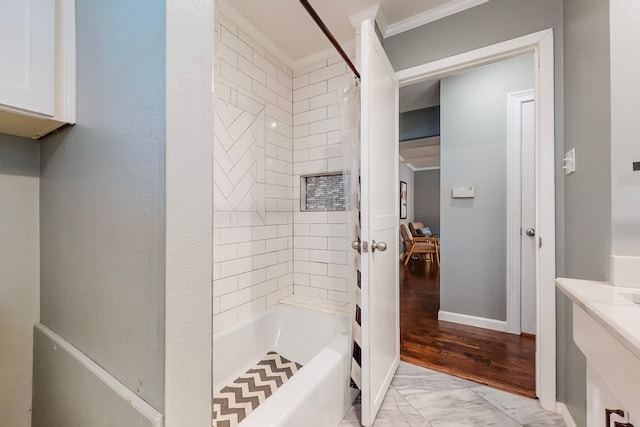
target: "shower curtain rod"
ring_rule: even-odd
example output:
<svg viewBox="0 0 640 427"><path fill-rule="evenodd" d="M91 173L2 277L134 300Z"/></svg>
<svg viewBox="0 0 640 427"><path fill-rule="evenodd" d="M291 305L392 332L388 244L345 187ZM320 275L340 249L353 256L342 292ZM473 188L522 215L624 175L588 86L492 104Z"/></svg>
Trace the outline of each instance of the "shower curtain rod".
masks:
<svg viewBox="0 0 640 427"><path fill-rule="evenodd" d="M344 60L352 71L358 80L360 80L360 74L346 53L335 38L319 16L312 7L307 0L300 0L300 2L307 11L311 17L322 31Z"/></svg>

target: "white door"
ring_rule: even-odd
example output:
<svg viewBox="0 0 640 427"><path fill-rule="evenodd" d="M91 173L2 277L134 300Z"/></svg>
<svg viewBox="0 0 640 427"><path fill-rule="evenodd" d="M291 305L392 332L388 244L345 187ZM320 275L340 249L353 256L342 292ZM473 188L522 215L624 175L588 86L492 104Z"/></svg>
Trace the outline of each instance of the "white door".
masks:
<svg viewBox="0 0 640 427"><path fill-rule="evenodd" d="M526 333L535 335L537 327L536 253L535 178L535 106L533 90L509 94L509 116L508 121L510 131L508 145L508 216L507 233L508 239L507 260L508 300L507 312L508 332L515 334Z"/></svg>
<svg viewBox="0 0 640 427"><path fill-rule="evenodd" d="M372 20L366 20L361 25L360 65L362 74L361 89L361 240L369 245L366 251L363 244L361 269L362 275L362 377L363 381L362 400L362 424L367 427L372 425L399 363L399 310L398 231L399 227L398 158L398 117L397 106L398 86L395 73L375 33ZM375 249L385 243L387 250Z"/></svg>
<svg viewBox="0 0 640 427"><path fill-rule="evenodd" d="M521 144L522 148L521 175L521 227L524 231L521 236L521 332L536 335L536 303L537 299L536 290L536 271L535 204L535 109L532 92L531 98L521 103Z"/></svg>

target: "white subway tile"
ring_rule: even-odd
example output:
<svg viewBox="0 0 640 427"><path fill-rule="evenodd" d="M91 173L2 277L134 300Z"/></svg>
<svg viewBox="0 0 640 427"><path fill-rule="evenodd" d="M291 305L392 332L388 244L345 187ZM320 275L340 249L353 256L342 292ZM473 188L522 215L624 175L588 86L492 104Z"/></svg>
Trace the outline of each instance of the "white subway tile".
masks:
<svg viewBox="0 0 640 427"><path fill-rule="evenodd" d="M243 289L257 284L266 281L266 268L257 269L243 274L238 275L238 288Z"/></svg>
<svg viewBox="0 0 640 427"><path fill-rule="evenodd" d="M265 282L256 285L252 287L252 291L253 299L257 299L266 295L274 292L278 290L277 280L269 280Z"/></svg>
<svg viewBox="0 0 640 427"><path fill-rule="evenodd" d="M309 231L311 236L336 237L345 237L347 233L347 228L346 224L312 224ZM332 213L331 211L326 214Z"/></svg>
<svg viewBox="0 0 640 427"><path fill-rule="evenodd" d="M302 175L318 173L323 173L328 171L328 164L327 160L313 160L315 161L298 162L293 165L293 173L296 175Z"/></svg>
<svg viewBox="0 0 640 427"><path fill-rule="evenodd" d="M345 166L345 162L343 158L341 157L332 157L334 158L329 158L327 161L327 167L329 171L339 171L343 170Z"/></svg>
<svg viewBox="0 0 640 427"><path fill-rule="evenodd" d="M252 48L256 52L263 56L266 54L266 50L260 43L255 40L240 28L238 30L238 38L244 42Z"/></svg>
<svg viewBox="0 0 640 427"><path fill-rule="evenodd" d="M238 254L244 257L257 255L265 253L266 247L265 240L257 240L255 241L247 242L238 244Z"/></svg>
<svg viewBox="0 0 640 427"><path fill-rule="evenodd" d="M287 86L271 76L267 76L267 80L266 84L268 88L274 91L281 96L286 98L291 99L289 93L289 89Z"/></svg>
<svg viewBox="0 0 640 427"><path fill-rule="evenodd" d="M238 258L238 251L237 244L229 244L227 245L218 245L214 246L213 251L213 258L214 262L219 262L231 260Z"/></svg>
<svg viewBox="0 0 640 427"><path fill-rule="evenodd" d="M309 105L311 109L325 107L333 105L336 106L338 102L338 96L337 92L331 92L324 94L313 97L309 99Z"/></svg>
<svg viewBox="0 0 640 427"><path fill-rule="evenodd" d="M249 112L254 115L258 115L265 107L264 101L259 102L253 94L243 89L239 89L237 96L237 107Z"/></svg>
<svg viewBox="0 0 640 427"><path fill-rule="evenodd" d="M236 291L238 288L238 276L232 276L230 277L213 281L213 296L216 297L229 293Z"/></svg>
<svg viewBox="0 0 640 427"><path fill-rule="evenodd" d="M278 211L278 201L281 199L273 199L267 198L266 201L266 210L269 211Z"/></svg>
<svg viewBox="0 0 640 427"><path fill-rule="evenodd" d="M324 276L310 275L310 286L325 289L337 291L341 291L346 292L347 288L347 283L346 279L341 278L337 278Z"/></svg>
<svg viewBox="0 0 640 427"><path fill-rule="evenodd" d="M253 227L253 240L263 240L268 239L277 238L278 228L277 226L261 226L257 227Z"/></svg>
<svg viewBox="0 0 640 427"><path fill-rule="evenodd" d="M328 238L328 249L331 250L344 250L350 246L347 238L330 238L332 237Z"/></svg>
<svg viewBox="0 0 640 427"><path fill-rule="evenodd" d="M346 211L334 211L332 212L328 212L327 219L327 223L339 224L343 224L347 222L347 218Z"/></svg>
<svg viewBox="0 0 640 427"><path fill-rule="evenodd" d="M288 75L292 75L292 73L288 66L285 64L279 59L274 55L267 51L267 59L272 63L277 66L280 70L285 71Z"/></svg>
<svg viewBox="0 0 640 427"><path fill-rule="evenodd" d="M284 263L276 264L276 265L268 267L266 272L267 276L267 280L270 280L288 274L288 267L286 262Z"/></svg>
<svg viewBox="0 0 640 427"><path fill-rule="evenodd" d="M286 273L288 274L278 277L278 288L280 289L291 286L293 283L293 273Z"/></svg>
<svg viewBox="0 0 640 427"><path fill-rule="evenodd" d="M335 104L327 106L327 110L328 116L329 118L338 117L340 116L340 109L338 104Z"/></svg>
<svg viewBox="0 0 640 427"><path fill-rule="evenodd" d="M327 135L327 144L330 145L336 144L340 144L342 143L341 136L341 131L337 130L335 131L329 132Z"/></svg>
<svg viewBox="0 0 640 427"><path fill-rule="evenodd" d="M221 39L222 43L228 46L242 56L251 61L253 54L253 49L247 44L241 40L235 35L230 32L230 31L223 27L221 34Z"/></svg>
<svg viewBox="0 0 640 427"><path fill-rule="evenodd" d="M279 95L278 96L278 101L277 106L283 110L290 114L293 114L293 104L291 100L286 98Z"/></svg>
<svg viewBox="0 0 640 427"><path fill-rule="evenodd" d="M309 236L310 234L310 225L307 223L295 223L293 227L294 231L294 235L299 236ZM325 217L326 219L326 215L325 213Z"/></svg>
<svg viewBox="0 0 640 427"><path fill-rule="evenodd" d="M281 83L286 86L290 92L293 88L293 77L287 72L279 71L277 76L277 80ZM291 101L291 96L289 98Z"/></svg>
<svg viewBox="0 0 640 427"><path fill-rule="evenodd" d="M314 63L294 70L293 73L294 77L299 76L303 74L309 73L316 70L321 69L327 66L327 61L325 58Z"/></svg>
<svg viewBox="0 0 640 427"><path fill-rule="evenodd" d="M225 228L221 229L221 244L227 244L243 242L252 240L252 227L236 227L234 228Z"/></svg>
<svg viewBox="0 0 640 427"><path fill-rule="evenodd" d="M316 250L310 250L309 256L311 261L317 262L321 262L337 264L346 264L347 260L347 256L345 251Z"/></svg>
<svg viewBox="0 0 640 427"><path fill-rule="evenodd" d="M290 126L293 124L293 118L290 112L288 112L278 107L277 106L277 97L275 103L267 102L266 111L268 116L273 118Z"/></svg>
<svg viewBox="0 0 640 427"><path fill-rule="evenodd" d="M217 53L219 59L226 61L230 65L237 68L238 60L238 53L225 44L220 43L217 47L216 53ZM216 86L216 90L218 89Z"/></svg>
<svg viewBox="0 0 640 427"><path fill-rule="evenodd" d="M266 58L262 55L258 55L254 54L253 59L253 63L260 68L270 75L274 77L278 75L278 67L273 64Z"/></svg>
<svg viewBox="0 0 640 427"><path fill-rule="evenodd" d="M281 148L290 149L292 148L292 138L271 130L267 130L266 139L267 143L274 145ZM272 158L277 156L276 153ZM276 152L277 154L277 149Z"/></svg>
<svg viewBox="0 0 640 427"><path fill-rule="evenodd" d="M267 225L278 225L287 224L288 222L287 213L283 212L268 212L266 213L267 217L266 219Z"/></svg>
<svg viewBox="0 0 640 427"><path fill-rule="evenodd" d="M340 129L340 123L339 118L332 118L328 119L315 122L309 124L309 129L310 135L335 131Z"/></svg>
<svg viewBox="0 0 640 427"><path fill-rule="evenodd" d="M337 158L341 165L340 169L344 169L343 147L341 144L334 144L315 148L309 150L309 160L325 159L332 158Z"/></svg>
<svg viewBox="0 0 640 427"><path fill-rule="evenodd" d="M304 99L312 98L312 97L327 93L327 81L323 81L318 83L300 88L294 91L293 96L293 101L295 102Z"/></svg>
<svg viewBox="0 0 640 427"><path fill-rule="evenodd" d="M220 263L221 267L221 277L224 278L242 273L244 273L252 270L252 257L247 257L243 258L239 258L239 259L222 262Z"/></svg>
<svg viewBox="0 0 640 427"><path fill-rule="evenodd" d="M240 321L251 317L261 312L266 309L266 298L259 298L242 305L237 308L238 317L238 321Z"/></svg>
<svg viewBox="0 0 640 427"><path fill-rule="evenodd" d="M216 245L221 245L221 230L219 229L214 229L213 232L213 244Z"/></svg>
<svg viewBox="0 0 640 427"><path fill-rule="evenodd" d="M226 228L230 227L230 212L226 212L214 211L213 216L213 222L214 228Z"/></svg>
<svg viewBox="0 0 640 427"><path fill-rule="evenodd" d="M298 138L304 137L309 135L309 125L305 124L306 125L297 126L293 128L293 137L297 139Z"/></svg>
<svg viewBox="0 0 640 427"><path fill-rule="evenodd" d="M213 317L213 331L216 332L220 330L224 329L232 325L237 322L237 309L233 308L233 309L222 312L218 314Z"/></svg>
<svg viewBox="0 0 640 427"><path fill-rule="evenodd" d="M242 72L249 76L254 80L258 82L263 85L265 84L266 80L266 73L248 60L242 57L238 58L238 69Z"/></svg>
<svg viewBox="0 0 640 427"><path fill-rule="evenodd" d="M220 313L220 298L213 298L213 302L212 307L213 315Z"/></svg>
<svg viewBox="0 0 640 427"><path fill-rule="evenodd" d="M293 111L292 109L293 114L296 114L307 111L310 109L309 99L305 99L297 102L294 102L292 105Z"/></svg>
<svg viewBox="0 0 640 427"><path fill-rule="evenodd" d="M300 273L294 272L293 275L293 283L297 285L309 286L310 280L309 274Z"/></svg>
<svg viewBox="0 0 640 427"><path fill-rule="evenodd" d="M342 302L348 304L352 304L355 298L348 292L333 291L329 290L328 293L328 299L330 300ZM353 307L348 305L345 311L351 310L355 312Z"/></svg>
<svg viewBox="0 0 640 427"><path fill-rule="evenodd" d="M294 260L297 261L309 261L310 259L310 250L308 249L302 249L300 248L294 247Z"/></svg>
<svg viewBox="0 0 640 427"><path fill-rule="evenodd" d="M238 29L237 25L224 15L216 10L215 16L216 14L215 19L219 25L223 27L232 33L232 34L237 35L238 31ZM222 30L221 28L220 31Z"/></svg>
<svg viewBox="0 0 640 427"><path fill-rule="evenodd" d="M293 139L293 147L295 150L302 149L306 149L323 146L327 145L327 134L318 134L316 135L306 136Z"/></svg>
<svg viewBox="0 0 640 427"><path fill-rule="evenodd" d="M349 278L352 273L354 272L351 270L356 268L350 265L336 264L327 264L328 270L327 275L332 277L345 278Z"/></svg>
<svg viewBox="0 0 640 427"><path fill-rule="evenodd" d="M323 237L296 236L294 236L294 248L313 249L327 249L327 238Z"/></svg>
<svg viewBox="0 0 640 427"><path fill-rule="evenodd" d="M294 224L300 224L327 223L327 212L294 212Z"/></svg>
<svg viewBox="0 0 640 427"><path fill-rule="evenodd" d="M289 193L290 187L267 184L266 187L266 196L270 198L281 198L285 199L289 197Z"/></svg>
<svg viewBox="0 0 640 427"><path fill-rule="evenodd" d="M288 249L278 251L278 263L282 263L292 261L293 259L293 249L290 248Z"/></svg>
<svg viewBox="0 0 640 427"><path fill-rule="evenodd" d="M220 263L213 263L213 280L217 280L221 278L221 268Z"/></svg>
<svg viewBox="0 0 640 427"><path fill-rule="evenodd" d="M326 80L344 75L347 71L345 62L338 62L334 64L314 71L309 73L309 81L311 85L320 81Z"/></svg>
<svg viewBox="0 0 640 427"><path fill-rule="evenodd" d="M252 79L247 75L239 71L238 69L224 61L220 61L220 75L228 80L234 84L238 86L248 90L252 90Z"/></svg>
<svg viewBox="0 0 640 427"><path fill-rule="evenodd" d="M280 289L277 291L266 296L266 304L268 308L276 304L281 300L293 294L293 286L288 286L288 287Z"/></svg>
<svg viewBox="0 0 640 427"><path fill-rule="evenodd" d="M327 112L326 107L322 107L316 109L300 113L294 115L293 120L294 126L315 122L327 119Z"/></svg>
<svg viewBox="0 0 640 427"><path fill-rule="evenodd" d="M248 90L252 90L252 93L265 101L270 103L277 104L278 100L278 96L276 92L268 88L264 85L256 81L253 81L252 86L253 87Z"/></svg>
<svg viewBox="0 0 640 427"><path fill-rule="evenodd" d="M278 228L278 237L288 237L293 235L293 224L285 224L283 225L279 225Z"/></svg>
<svg viewBox="0 0 640 427"><path fill-rule="evenodd" d="M238 307L240 305L248 302L252 300L252 293L251 288L246 288L227 294L221 296L221 309L223 312L232 308Z"/></svg>
<svg viewBox="0 0 640 427"><path fill-rule="evenodd" d="M277 253L269 253L258 255L253 257L253 268L258 269L270 266L275 265L278 261Z"/></svg>
<svg viewBox="0 0 640 427"><path fill-rule="evenodd" d="M238 212L237 215L238 226L241 227L255 226L264 225L261 218L257 212Z"/></svg>
<svg viewBox="0 0 640 427"><path fill-rule="evenodd" d="M309 159L309 150L307 149L303 149L301 150L294 150L293 153L293 162L299 162L308 161Z"/></svg>
<svg viewBox="0 0 640 427"><path fill-rule="evenodd" d="M289 248L288 247L287 237L282 237L280 238L270 239L266 240L266 252L275 252Z"/></svg>
<svg viewBox="0 0 640 427"><path fill-rule="evenodd" d="M327 289L322 289L306 286L302 286L294 285L294 294L298 294L312 297L326 299L328 294Z"/></svg>
<svg viewBox="0 0 640 427"><path fill-rule="evenodd" d="M309 75L307 74L303 74L293 78L293 87L294 91L302 87L310 85L309 84Z"/></svg>
<svg viewBox="0 0 640 427"><path fill-rule="evenodd" d="M300 273L320 275L327 275L328 271L328 265L325 263L320 263L304 261L296 261L294 265L294 271ZM339 276L332 276L335 277L341 277Z"/></svg>
<svg viewBox="0 0 640 427"><path fill-rule="evenodd" d="M293 151L290 149L286 149L278 147L277 150L277 158L280 160L286 161L292 164L293 160ZM288 184L289 186L291 182L289 179Z"/></svg>
<svg viewBox="0 0 640 427"><path fill-rule="evenodd" d="M354 84L354 80L353 76L349 73L350 74L345 74L341 76L337 76L332 78L328 80L327 91L328 92L343 90L347 88Z"/></svg>

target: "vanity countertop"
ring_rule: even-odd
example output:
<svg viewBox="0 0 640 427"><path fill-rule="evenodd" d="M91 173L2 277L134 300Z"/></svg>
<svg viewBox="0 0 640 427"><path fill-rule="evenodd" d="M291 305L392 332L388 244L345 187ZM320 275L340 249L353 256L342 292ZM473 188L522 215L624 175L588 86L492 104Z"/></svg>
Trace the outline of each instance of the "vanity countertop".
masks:
<svg viewBox="0 0 640 427"><path fill-rule="evenodd" d="M556 278L556 285L579 306L599 323L623 345L637 357L640 358L640 303L633 303L633 298L640 302L640 289L615 286L605 282L601 282L564 278Z"/></svg>

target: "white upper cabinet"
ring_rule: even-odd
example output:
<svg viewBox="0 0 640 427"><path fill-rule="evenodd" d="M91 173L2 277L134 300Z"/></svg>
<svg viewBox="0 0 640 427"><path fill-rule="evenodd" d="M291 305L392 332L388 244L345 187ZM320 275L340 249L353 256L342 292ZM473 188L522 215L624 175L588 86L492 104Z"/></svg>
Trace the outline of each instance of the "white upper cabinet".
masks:
<svg viewBox="0 0 640 427"><path fill-rule="evenodd" d="M67 123L75 123L75 9L73 0L0 0L0 133L4 133L33 138L38 138Z"/></svg>

